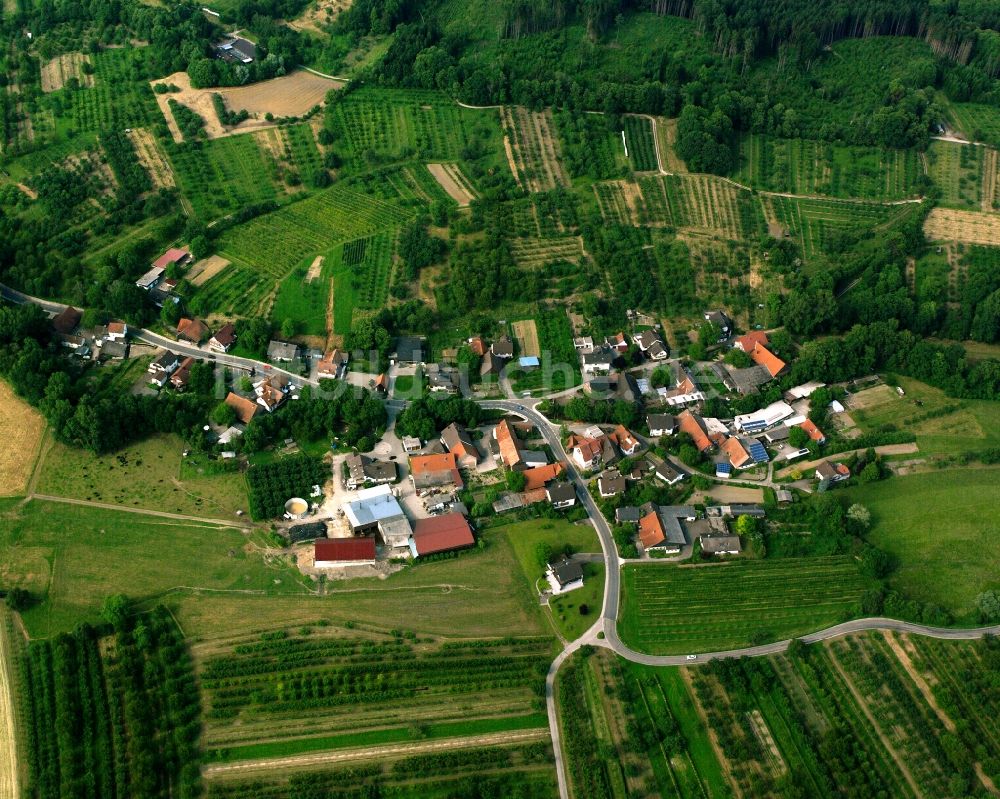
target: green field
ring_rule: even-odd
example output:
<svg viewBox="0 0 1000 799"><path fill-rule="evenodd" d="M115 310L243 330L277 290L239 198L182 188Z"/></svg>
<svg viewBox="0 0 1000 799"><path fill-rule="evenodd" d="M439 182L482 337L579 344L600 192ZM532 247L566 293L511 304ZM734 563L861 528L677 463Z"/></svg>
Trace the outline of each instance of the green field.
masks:
<svg viewBox="0 0 1000 799"><path fill-rule="evenodd" d="M546 727L546 716L540 712L544 677L552 656L552 640L548 637L435 641L362 630L326 630L256 635L195 650L203 699L205 724L204 743L211 760L240 760L291 755L311 751L389 743L423 738L468 736L492 732Z"/></svg>
<svg viewBox="0 0 1000 799"><path fill-rule="evenodd" d="M979 141L986 142L995 146L1000 146L1000 111L992 105L973 103L949 103L947 107L954 123L965 137L973 141Z"/></svg>
<svg viewBox="0 0 1000 799"><path fill-rule="evenodd" d="M853 559L846 556L806 559L788 559L702 566L630 565L622 570L622 607L619 619L619 630L622 640L637 650L654 654L685 654L738 648L794 637L830 626L855 615L865 584Z"/></svg>
<svg viewBox="0 0 1000 799"><path fill-rule="evenodd" d="M754 237L764 229L764 222L759 205L749 191L741 189L721 178L705 175L644 176L639 181L644 208L642 221L651 224L693 229L733 240Z"/></svg>
<svg viewBox="0 0 1000 799"><path fill-rule="evenodd" d="M23 585L41 600L22 615L31 637L46 637L73 629L80 621L96 621L105 597L121 592L137 599L155 598L178 588L239 593L304 592L299 573L277 563L265 565L260 555L247 549L248 537L236 529L144 516L140 514L33 500L0 528L0 571L11 584Z"/></svg>
<svg viewBox="0 0 1000 799"><path fill-rule="evenodd" d="M168 143L167 151L174 170L178 187L200 219L206 222L238 211L248 205L279 199L285 195L274 161L262 152L254 136L249 134L219 138L209 141L180 144Z"/></svg>
<svg viewBox="0 0 1000 799"><path fill-rule="evenodd" d="M981 202L982 175L984 163L985 148L943 141L932 141L927 152L928 173L934 182L941 190L941 205L980 210Z"/></svg>
<svg viewBox="0 0 1000 799"><path fill-rule="evenodd" d="M847 234L865 237L874 229L886 226L903 218L916 206L907 205L889 206L863 202L850 202L842 200L822 200L769 196L761 201L769 205L779 225L799 241L807 259L836 247L840 236Z"/></svg>
<svg viewBox="0 0 1000 799"><path fill-rule="evenodd" d="M397 227L411 216L412 212L393 204L374 199L339 186L334 187L228 230L218 241L219 254L251 266L280 279L286 276L307 257L325 253L338 243L372 235L378 232Z"/></svg>
<svg viewBox="0 0 1000 799"><path fill-rule="evenodd" d="M854 401L863 407L850 410L850 415L863 431L870 432L885 428L890 425L897 429L915 433L921 456L943 457L1000 446L1000 431L997 427L997 405L987 401L952 399L940 390L908 378L897 378L897 382L906 391L903 397L888 386L880 386L858 393Z"/></svg>
<svg viewBox="0 0 1000 799"><path fill-rule="evenodd" d="M996 519L1000 510L1000 469L978 469L951 469L892 478L887 481L851 489L849 498L866 506L872 512L873 526L868 536L872 543L896 556L900 568L890 577L890 584L910 598L942 605L961 619L969 622L977 594L986 589L1000 589L1000 576L995 568L1000 553L1000 539L997 535Z"/></svg>
<svg viewBox="0 0 1000 799"><path fill-rule="evenodd" d="M624 118L625 136L629 152L629 160L636 171L656 171L658 167L652 121L646 118L629 116Z"/></svg>
<svg viewBox="0 0 1000 799"><path fill-rule="evenodd" d="M248 509L244 478L237 472L207 475L203 466L185 468L186 459L181 454L188 446L177 436L155 436L131 445L118 452L100 456L55 442L41 465L37 493L216 519L235 519L235 511Z"/></svg>
<svg viewBox="0 0 1000 799"><path fill-rule="evenodd" d="M231 318L265 312L270 298L276 287L273 277L254 268L236 263L232 264L198 288L188 304L194 313L205 316L215 313Z"/></svg>
<svg viewBox="0 0 1000 799"><path fill-rule="evenodd" d="M496 111L479 111L461 108L445 95L433 92L382 90L365 88L346 95L338 100L331 111L333 130L338 142L354 160L371 165L382 161L418 158L424 161L454 161L462 158L464 149L474 138L492 147L499 147L499 125Z"/></svg>
<svg viewBox="0 0 1000 799"><path fill-rule="evenodd" d="M806 194L821 194L833 197L896 200L919 195L917 181L924 171L917 151L840 146L805 139L784 139L758 134L748 134L740 139L740 167L732 175L734 180L760 190Z"/></svg>
<svg viewBox="0 0 1000 799"><path fill-rule="evenodd" d="M288 318L296 324L296 335L326 336L326 315L331 285L325 269L321 270L320 276L310 281L305 279L312 260L308 258L279 284L277 294L271 310L271 318L278 327Z"/></svg>

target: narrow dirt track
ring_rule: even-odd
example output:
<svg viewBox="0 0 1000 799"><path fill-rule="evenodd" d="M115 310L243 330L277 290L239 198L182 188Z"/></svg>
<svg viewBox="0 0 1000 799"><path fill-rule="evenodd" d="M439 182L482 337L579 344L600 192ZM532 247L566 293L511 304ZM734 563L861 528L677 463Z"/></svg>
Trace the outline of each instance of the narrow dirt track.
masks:
<svg viewBox="0 0 1000 799"><path fill-rule="evenodd" d="M0 799L19 799L18 767L14 723L13 690L11 671L13 665L9 662L10 654L5 630L0 629Z"/></svg>
<svg viewBox="0 0 1000 799"><path fill-rule="evenodd" d="M222 777L229 774L254 772L356 761L367 761L432 752L519 743L549 738L549 731L546 727L537 729L502 732L475 736L396 744L391 745L320 752L288 757L262 759L206 766L203 770L205 778Z"/></svg>

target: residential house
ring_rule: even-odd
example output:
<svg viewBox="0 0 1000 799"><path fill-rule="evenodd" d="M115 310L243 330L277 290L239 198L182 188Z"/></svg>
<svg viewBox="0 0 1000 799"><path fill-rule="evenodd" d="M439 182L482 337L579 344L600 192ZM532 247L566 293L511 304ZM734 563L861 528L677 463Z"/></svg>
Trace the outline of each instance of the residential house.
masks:
<svg viewBox="0 0 1000 799"><path fill-rule="evenodd" d="M657 460L651 464L653 473L656 478L664 482L670 487L682 481L686 477L685 473L677 470L669 463L665 461Z"/></svg>
<svg viewBox="0 0 1000 799"><path fill-rule="evenodd" d="M778 401L753 413L735 416L734 425L736 429L748 434L759 433L784 421L795 414L793 408L784 401Z"/></svg>
<svg viewBox="0 0 1000 799"><path fill-rule="evenodd" d="M386 373L380 373L372 385L375 392L384 395L388 392L388 378Z"/></svg>
<svg viewBox="0 0 1000 799"><path fill-rule="evenodd" d="M478 449L465 429L459 427L455 422L442 429L440 442L446 447L448 451L456 455L458 464L461 468L474 468L479 462L480 457Z"/></svg>
<svg viewBox="0 0 1000 799"><path fill-rule="evenodd" d="M485 377L499 373L503 366L503 362L499 359L494 358L492 351L487 350L481 360L480 367L480 377Z"/></svg>
<svg viewBox="0 0 1000 799"><path fill-rule="evenodd" d="M378 531L386 545L398 551L409 552L409 541L412 531L410 524L389 485L384 484L358 491L355 499L344 504L342 510L354 535L366 535Z"/></svg>
<svg viewBox="0 0 1000 799"><path fill-rule="evenodd" d="M338 349L334 349L330 351L327 351L317 364L317 379L342 379L346 372L349 359L349 354L345 351Z"/></svg>
<svg viewBox="0 0 1000 799"><path fill-rule="evenodd" d="M289 387L286 379L280 375L274 375L257 382L254 386L257 397L257 404L269 412L276 410L286 400Z"/></svg>
<svg viewBox="0 0 1000 799"><path fill-rule="evenodd" d="M355 490L369 483L379 485L393 482L397 475L395 463L388 461L382 461L360 454L351 454L346 459L348 474L346 484L349 489Z"/></svg>
<svg viewBox="0 0 1000 799"><path fill-rule="evenodd" d="M598 490L602 498L609 498L623 494L627 486L625 477L621 473L616 470L610 470L603 473L598 479Z"/></svg>
<svg viewBox="0 0 1000 799"><path fill-rule="evenodd" d="M583 374L588 375L606 373L612 370L617 354L614 350L607 349L602 347L582 354L581 359Z"/></svg>
<svg viewBox="0 0 1000 799"><path fill-rule="evenodd" d="M605 346L616 351L620 355L627 352L629 345L627 338L623 332L619 332L613 337L605 337Z"/></svg>
<svg viewBox="0 0 1000 799"><path fill-rule="evenodd" d="M525 476L525 482L524 491L527 492L543 489L550 482L560 477L566 469L563 463L554 463L527 469L521 473Z"/></svg>
<svg viewBox="0 0 1000 799"><path fill-rule="evenodd" d="M555 509L565 509L575 505L577 499L575 487L569 482L556 480L549 483L545 489L547 498Z"/></svg>
<svg viewBox="0 0 1000 799"><path fill-rule="evenodd" d="M514 357L514 347L513 343L509 337L505 336L493 342L490 350L494 358L502 361L506 361Z"/></svg>
<svg viewBox="0 0 1000 799"><path fill-rule="evenodd" d="M582 564L564 556L555 562L548 564L546 571L546 577L550 585L553 594L558 595L583 587L584 580Z"/></svg>
<svg viewBox="0 0 1000 799"><path fill-rule="evenodd" d="M692 438L694 445L700 453L709 450L713 446L713 442L709 436L704 420L700 415L695 414L687 409L677 416L678 427L680 431L687 434Z"/></svg>
<svg viewBox="0 0 1000 799"><path fill-rule="evenodd" d="M481 359L486 354L487 350L485 343L481 337L473 337L468 339L468 343L471 353Z"/></svg>
<svg viewBox="0 0 1000 799"><path fill-rule="evenodd" d="M753 460L743 443L737 437L731 437L726 440L721 448L721 452L728 458L729 462L733 468L740 469L752 464Z"/></svg>
<svg viewBox="0 0 1000 799"><path fill-rule="evenodd" d="M90 350L87 339L82 336L74 334L63 334L61 333L56 335L60 341L61 346L74 350L73 354L82 356L88 354Z"/></svg>
<svg viewBox="0 0 1000 799"><path fill-rule="evenodd" d="M409 453L413 453L418 451L422 448L422 444L419 438L411 436L404 436L401 441L404 452Z"/></svg>
<svg viewBox="0 0 1000 799"><path fill-rule="evenodd" d="M583 470L591 470L603 463L603 449L602 442L598 439L583 436L571 435L567 444L567 448L574 462Z"/></svg>
<svg viewBox="0 0 1000 799"><path fill-rule="evenodd" d="M425 359L425 349L426 343L424 338L416 336L401 336L396 339L395 345L395 349L392 355L392 359L399 364L405 364L414 365L424 363Z"/></svg>
<svg viewBox="0 0 1000 799"><path fill-rule="evenodd" d="M224 353L228 351L236 341L235 325L232 323L226 323L209 339L209 347L213 350Z"/></svg>
<svg viewBox="0 0 1000 799"><path fill-rule="evenodd" d="M619 524L638 524L644 515L640 508L632 506L623 506L616 509L615 514L615 522Z"/></svg>
<svg viewBox="0 0 1000 799"><path fill-rule="evenodd" d="M588 353L594 351L594 341L592 337L586 336L588 337L580 337L574 338L574 346L577 351L583 353Z"/></svg>
<svg viewBox="0 0 1000 799"><path fill-rule="evenodd" d="M244 424L248 424L258 410L258 406L255 401L240 396L230 391L225 399L225 404L234 409L239 421Z"/></svg>
<svg viewBox="0 0 1000 799"><path fill-rule="evenodd" d="M675 554L680 552L687 542L682 521L694 522L698 513L691 506L657 506L652 503L647 503L640 508L644 514L639 522L639 539L645 551L652 548Z"/></svg>
<svg viewBox="0 0 1000 799"><path fill-rule="evenodd" d="M646 419L647 425L649 429L651 437L659 437L665 435L673 435L677 429L677 419L671 414L658 414L649 414Z"/></svg>
<svg viewBox="0 0 1000 799"><path fill-rule="evenodd" d="M458 392L460 383L460 375L456 370L436 364L431 364L427 369L428 386L431 392L438 393L447 393L454 394Z"/></svg>
<svg viewBox="0 0 1000 799"><path fill-rule="evenodd" d="M657 390L658 396L670 406L676 406L685 405L705 399L705 395L689 371L678 364L674 364L675 385L673 389L661 388Z"/></svg>
<svg viewBox="0 0 1000 799"><path fill-rule="evenodd" d="M765 366L755 365L749 367L739 368L729 366L725 367L730 379L726 385L729 390L734 390L743 395L754 393L761 387L773 379L770 371ZM729 383L733 385L731 389Z"/></svg>
<svg viewBox="0 0 1000 799"><path fill-rule="evenodd" d="M374 565L376 561L376 543L373 537L349 538L319 539L314 542L314 567L319 569L349 566L368 565Z"/></svg>
<svg viewBox="0 0 1000 799"><path fill-rule="evenodd" d="M155 268L166 269L173 265L183 265L187 263L191 260L191 255L189 251L183 248L170 248L151 264Z"/></svg>
<svg viewBox="0 0 1000 799"><path fill-rule="evenodd" d="M100 348L99 357L105 360L122 360L128 357L130 346L128 340L105 340Z"/></svg>
<svg viewBox="0 0 1000 799"><path fill-rule="evenodd" d="M415 489L423 489L435 487L447 487L459 490L465 486L458 469L457 454L453 452L446 453L410 456L410 477Z"/></svg>
<svg viewBox="0 0 1000 799"><path fill-rule="evenodd" d="M787 370L787 364L781 359L761 344L756 344L749 353L751 359L756 364L766 369L772 378L776 378L782 374Z"/></svg>
<svg viewBox="0 0 1000 799"><path fill-rule="evenodd" d="M194 358L189 356L184 359L176 370L170 377L170 382L174 389L178 391L183 391L186 389L190 379L190 372L191 368L195 362Z"/></svg>
<svg viewBox="0 0 1000 799"><path fill-rule="evenodd" d="M161 281L166 269L154 265L136 281L136 286L144 290L149 291L155 288Z"/></svg>
<svg viewBox="0 0 1000 799"><path fill-rule="evenodd" d="M272 362L287 363L293 362L299 358L299 346L293 343L276 340L270 340L267 352L267 360Z"/></svg>
<svg viewBox="0 0 1000 799"><path fill-rule="evenodd" d="M177 334L179 339L184 339L195 344L200 344L209 333L209 329L205 323L196 318L181 318L177 325Z"/></svg>
<svg viewBox="0 0 1000 799"><path fill-rule="evenodd" d="M702 534L699 539L702 552L707 554L719 556L724 555L737 555L741 553L742 547L739 536L717 532Z"/></svg>
<svg viewBox="0 0 1000 799"><path fill-rule="evenodd" d="M492 435L497 444L498 456L502 464L510 469L523 470L527 467L525 463L521 443L510 423L506 420L501 420L494 429Z"/></svg>
<svg viewBox="0 0 1000 799"><path fill-rule="evenodd" d="M51 320L52 326L56 333L63 335L69 335L74 333L79 325L82 318L82 312L72 306L67 306Z"/></svg>
<svg viewBox="0 0 1000 799"><path fill-rule="evenodd" d="M811 440L816 442L821 445L825 444L826 441L825 436L821 430L811 420L807 419L800 423L799 427L805 431L809 436Z"/></svg>
<svg viewBox="0 0 1000 799"><path fill-rule="evenodd" d="M412 556L416 558L433 554L470 548L476 544L472 529L467 519L460 513L452 512L416 521L409 543Z"/></svg>
<svg viewBox="0 0 1000 799"><path fill-rule="evenodd" d="M663 360L667 358L669 353L661 338L654 330L649 329L632 337L642 353L652 360Z"/></svg>
<svg viewBox="0 0 1000 799"><path fill-rule="evenodd" d="M739 349L749 355L757 345L765 346L769 346L769 339L766 333L762 331L752 331L737 338L733 345L735 349Z"/></svg>
<svg viewBox="0 0 1000 799"><path fill-rule="evenodd" d="M150 382L159 387L163 387L167 382L171 374L179 367L180 361L179 356L169 351L166 351L149 365L147 372L152 376Z"/></svg>
<svg viewBox="0 0 1000 799"><path fill-rule="evenodd" d="M107 327L106 340L122 342L128 337L128 326L124 321L114 320L108 323Z"/></svg>
<svg viewBox="0 0 1000 799"><path fill-rule="evenodd" d="M616 444L625 456L632 456L640 449L641 445L638 439L626 428L622 425L618 425L610 436L611 440Z"/></svg>
<svg viewBox="0 0 1000 799"><path fill-rule="evenodd" d="M733 330L733 323L726 313L720 310L706 311L703 316L706 321L716 325L720 331L719 343L724 342L729 338Z"/></svg>
<svg viewBox="0 0 1000 799"><path fill-rule="evenodd" d="M815 476L820 482L821 487L825 487L831 484L845 480L850 477L850 471L848 467L841 463L835 463L828 461L824 461L818 465L815 471Z"/></svg>

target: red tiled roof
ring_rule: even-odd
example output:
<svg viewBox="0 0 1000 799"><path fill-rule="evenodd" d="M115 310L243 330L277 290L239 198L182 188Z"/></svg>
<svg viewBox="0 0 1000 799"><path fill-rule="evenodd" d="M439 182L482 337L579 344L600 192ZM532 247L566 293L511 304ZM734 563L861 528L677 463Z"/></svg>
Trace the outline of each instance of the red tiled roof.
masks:
<svg viewBox="0 0 1000 799"><path fill-rule="evenodd" d="M236 341L235 331L235 327L233 323L227 323L215 333L213 337L220 346L228 347Z"/></svg>
<svg viewBox="0 0 1000 799"><path fill-rule="evenodd" d="M726 454L729 459L731 465L735 468L740 468L744 465L752 460L748 452L739 440L735 438L729 438L721 447L722 451Z"/></svg>
<svg viewBox="0 0 1000 799"><path fill-rule="evenodd" d="M414 456L410 457L410 472L415 477L421 475L450 471L452 481L456 487L460 488L464 485L457 467L457 454L452 452Z"/></svg>
<svg viewBox="0 0 1000 799"><path fill-rule="evenodd" d="M374 538L360 538L317 539L314 544L315 561L344 562L367 560L375 560L376 554L376 546Z"/></svg>
<svg viewBox="0 0 1000 799"><path fill-rule="evenodd" d="M748 354L758 345L767 346L769 343L769 339L766 333L762 331L752 331L736 339L735 345Z"/></svg>
<svg viewBox="0 0 1000 799"><path fill-rule="evenodd" d="M255 402L231 392L225 397L225 404L234 409L240 422L245 424L249 423L257 411L259 406Z"/></svg>
<svg viewBox="0 0 1000 799"><path fill-rule="evenodd" d="M153 262L153 266L159 268L165 268L169 265L177 262L190 255L187 250L179 248L169 248L166 252Z"/></svg>
<svg viewBox="0 0 1000 799"><path fill-rule="evenodd" d="M786 363L768 350L767 348L760 344L756 344L750 352L751 359L757 364L765 367L773 378L779 375L786 367Z"/></svg>
<svg viewBox="0 0 1000 799"><path fill-rule="evenodd" d="M471 527L463 515L459 513L450 513L439 516L417 520L414 525L413 536L414 545L418 556L473 546L475 542Z"/></svg>
<svg viewBox="0 0 1000 799"><path fill-rule="evenodd" d="M511 467L521 461L520 443L507 420L502 420L496 425L495 434L501 458L507 467Z"/></svg>
<svg viewBox="0 0 1000 799"><path fill-rule="evenodd" d="M122 321L110 321L107 327L109 333L118 335L126 333L126 323Z"/></svg>
<svg viewBox="0 0 1000 799"><path fill-rule="evenodd" d="M479 357L483 357L486 351L486 346L482 339L478 337L470 338L469 346L473 354Z"/></svg>
<svg viewBox="0 0 1000 799"><path fill-rule="evenodd" d="M194 343L199 343L204 338L208 331L207 326L201 321L196 318L191 319L187 318L181 318L177 325L178 337L183 337Z"/></svg>
<svg viewBox="0 0 1000 799"><path fill-rule="evenodd" d="M658 512L653 511L640 519L638 527L640 542L647 548L661 543L666 537L666 532L664 528Z"/></svg>
<svg viewBox="0 0 1000 799"><path fill-rule="evenodd" d="M564 467L562 463L557 463L528 469L523 472L526 479L525 492L543 488L547 482L560 476L564 472Z"/></svg>
<svg viewBox="0 0 1000 799"><path fill-rule="evenodd" d="M83 313L71 306L68 306L52 319L52 325L56 332L63 334L69 334L73 332L79 324Z"/></svg>
<svg viewBox="0 0 1000 799"><path fill-rule="evenodd" d="M615 429L612 435L612 440L623 450L630 450L638 446L638 441L630 431L622 425L618 425Z"/></svg>
<svg viewBox="0 0 1000 799"><path fill-rule="evenodd" d="M800 427L807 432L813 441L821 441L825 440L825 437L821 430L810 420L806 419L804 422L800 423Z"/></svg>
<svg viewBox="0 0 1000 799"><path fill-rule="evenodd" d="M703 451L712 447L712 442L709 438L699 416L697 417L689 411L686 410L677 416L677 422L681 431L688 434L693 440L696 447L699 451Z"/></svg>

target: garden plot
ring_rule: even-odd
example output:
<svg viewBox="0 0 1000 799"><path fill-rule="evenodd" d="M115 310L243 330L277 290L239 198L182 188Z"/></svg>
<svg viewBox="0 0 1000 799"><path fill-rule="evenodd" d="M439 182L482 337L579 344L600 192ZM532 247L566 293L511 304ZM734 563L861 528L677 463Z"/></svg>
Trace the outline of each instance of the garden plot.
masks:
<svg viewBox="0 0 1000 799"><path fill-rule="evenodd" d="M979 210L982 206L982 194L983 182L986 178L984 167L986 148L973 145L944 141L932 141L925 156L930 177L941 190L941 204L972 210Z"/></svg>
<svg viewBox="0 0 1000 799"><path fill-rule="evenodd" d="M983 245L1000 245L1000 215L996 214L953 209L935 208L929 214L924 225L924 232L928 239L933 241L950 240Z"/></svg>
<svg viewBox="0 0 1000 799"><path fill-rule="evenodd" d="M322 105L328 92L343 87L343 82L325 78L310 72L299 70L284 76L246 86L194 89L186 72L179 72L151 82L151 87L160 84L176 86L179 90L156 95L156 100L166 120L175 142L184 141L169 109L169 100L173 99L199 114L204 119L206 136L210 139L276 126L278 122L265 120L265 115L269 113L277 118L302 116L318 105ZM222 96L228 109L235 111L247 110L251 118L227 130L219 120L213 104L214 93Z"/></svg>
<svg viewBox="0 0 1000 799"><path fill-rule="evenodd" d="M559 186L570 186L570 180L562 166L558 138L555 133L551 111L533 112L525 108L505 106L500 113L504 132L504 143L512 172L520 185L530 192L548 191Z"/></svg>
<svg viewBox="0 0 1000 799"><path fill-rule="evenodd" d="M534 356L539 357L541 353L537 328L534 319L512 322L513 333L518 345L519 352L523 356Z"/></svg>
<svg viewBox="0 0 1000 799"><path fill-rule="evenodd" d="M213 278L230 265L229 261L216 255L212 255L193 264L185 277L193 286L201 286Z"/></svg>
<svg viewBox="0 0 1000 799"><path fill-rule="evenodd" d="M94 86L94 76L92 72L88 74L83 71L83 64L91 64L90 56L82 53L67 53L54 58L41 67L41 88L44 93L50 93L63 88L70 79L75 78L81 86L90 88Z"/></svg>
<svg viewBox="0 0 1000 799"><path fill-rule="evenodd" d="M623 225L638 226L648 218L642 194L637 184L625 179L601 182L592 185L602 217L607 221Z"/></svg>
<svg viewBox="0 0 1000 799"><path fill-rule="evenodd" d="M438 182L448 195L458 203L460 207L466 207L476 196L471 184L461 171L457 164L451 164L429 163L427 168L433 177Z"/></svg>
<svg viewBox="0 0 1000 799"><path fill-rule="evenodd" d="M645 209L645 219L648 225L665 225L734 240L755 236L762 228L764 223L759 207L753 201L751 193L724 179L705 175L667 175L640 178L639 185Z"/></svg>
<svg viewBox="0 0 1000 799"><path fill-rule="evenodd" d="M127 135L133 146L137 157L140 163L150 176L154 188L174 188L176 183L173 171L155 138L149 130L142 128L133 128L128 131Z"/></svg>
<svg viewBox="0 0 1000 799"><path fill-rule="evenodd" d="M45 421L41 415L17 396L6 382L0 381L0 439L5 443L0 452L0 496L17 496L25 493L45 426Z"/></svg>

